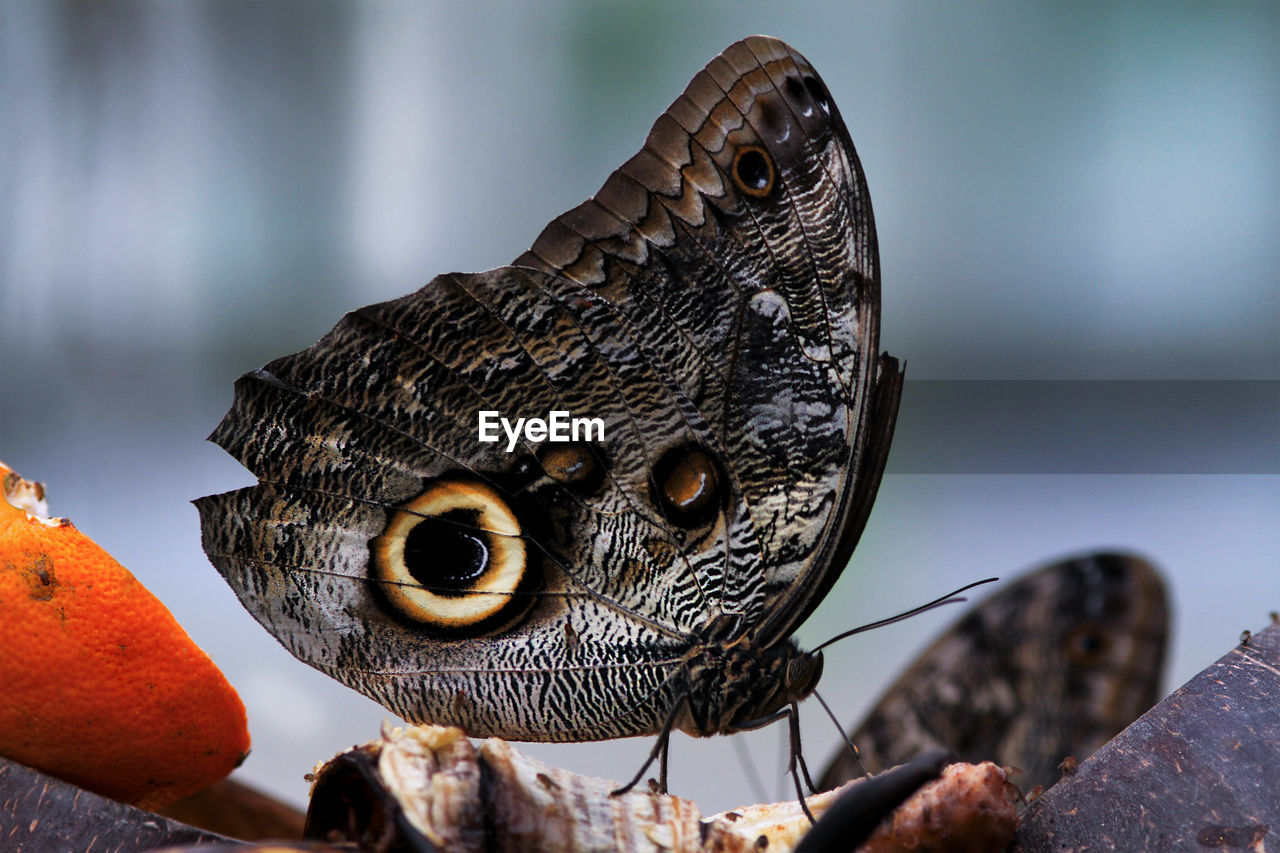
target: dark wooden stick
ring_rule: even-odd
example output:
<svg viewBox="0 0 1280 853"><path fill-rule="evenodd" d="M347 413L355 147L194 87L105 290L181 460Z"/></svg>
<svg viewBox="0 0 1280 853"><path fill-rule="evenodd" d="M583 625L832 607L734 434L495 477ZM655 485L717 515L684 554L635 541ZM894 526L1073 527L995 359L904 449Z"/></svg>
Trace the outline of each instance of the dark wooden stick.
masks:
<svg viewBox="0 0 1280 853"><path fill-rule="evenodd" d="M1079 849L1157 850L1180 849L1253 849L1265 839L1280 840L1280 625L1274 624L1250 636L1122 732L1036 800L1022 818L1013 849L1033 853Z"/></svg>

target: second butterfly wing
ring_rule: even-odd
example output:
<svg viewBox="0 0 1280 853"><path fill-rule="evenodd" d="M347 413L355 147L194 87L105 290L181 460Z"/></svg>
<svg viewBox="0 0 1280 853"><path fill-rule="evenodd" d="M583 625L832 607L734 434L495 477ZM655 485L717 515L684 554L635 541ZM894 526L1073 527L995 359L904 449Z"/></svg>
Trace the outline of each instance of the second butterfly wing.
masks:
<svg viewBox="0 0 1280 853"><path fill-rule="evenodd" d="M1013 778L1024 790L1053 784L1060 776L1059 765L1068 755L1081 761L1157 702L1167 639L1169 608L1164 583L1151 563L1132 555L1106 552L1083 555L1044 566L1015 580L974 606L926 650L886 692L851 735L866 770L875 773L939 746L970 762L993 761L1022 771ZM860 774L849 752L842 750L825 772L819 787L829 790Z"/></svg>

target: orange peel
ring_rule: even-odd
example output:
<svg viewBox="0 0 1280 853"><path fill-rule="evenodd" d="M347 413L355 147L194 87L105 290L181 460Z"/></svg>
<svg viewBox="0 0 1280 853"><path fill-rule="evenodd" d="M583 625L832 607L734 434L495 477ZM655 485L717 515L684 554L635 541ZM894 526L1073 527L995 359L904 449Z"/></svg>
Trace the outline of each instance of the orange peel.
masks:
<svg viewBox="0 0 1280 853"><path fill-rule="evenodd" d="M68 520L49 517L41 484L26 481L0 462L0 754L96 792L151 810L187 795L227 775L247 755L249 743L244 705L218 668L179 625L170 612L135 577Z"/></svg>

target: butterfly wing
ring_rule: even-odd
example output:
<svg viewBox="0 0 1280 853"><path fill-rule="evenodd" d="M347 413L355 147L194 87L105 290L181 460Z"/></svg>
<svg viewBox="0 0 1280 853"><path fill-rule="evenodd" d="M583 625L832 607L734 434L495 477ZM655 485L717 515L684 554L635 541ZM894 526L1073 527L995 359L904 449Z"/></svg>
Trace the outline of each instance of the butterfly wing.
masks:
<svg viewBox="0 0 1280 853"><path fill-rule="evenodd" d="M736 590L740 608L751 614L753 635L766 646L790 635L824 597L843 569L863 528L883 470L902 380L896 360L877 357L880 298L878 247L867 182L846 127L822 80L804 58L776 38L752 37L733 45L706 67L654 125L642 150L613 174L593 198L554 220L517 263L563 275L594 289L631 321L639 344L718 430L728 462L741 484L762 551L762 584L744 581Z"/></svg>
<svg viewBox="0 0 1280 853"><path fill-rule="evenodd" d="M978 604L928 648L889 689L851 736L869 773L904 762L926 749L944 747L966 762L992 761L1023 770L1017 781L1026 791L1036 784L1047 787L1060 777L1059 765L1068 755L1082 760L1157 702L1168 631L1168 599L1158 572L1147 562L1132 555L1098 553L1056 563L1029 573ZM843 750L823 775L821 788L832 788L860 774L849 754Z"/></svg>
<svg viewBox="0 0 1280 853"><path fill-rule="evenodd" d="M234 406L211 437L256 474L260 485L198 501L206 551L248 609L296 655L411 720L457 723L475 734L530 740L585 740L656 732L678 697L676 677L689 653L714 632L761 630L784 638L840 571L829 560L869 508L896 402L897 365L875 359L879 299L874 235L862 172L822 82L779 42L753 38L716 58L654 127L644 150L615 174L592 202L557 219L517 265L476 274L442 276L408 297L352 312L316 345L239 379ZM601 420L603 435L564 443L479 441L481 413L545 417L557 411Z"/></svg>

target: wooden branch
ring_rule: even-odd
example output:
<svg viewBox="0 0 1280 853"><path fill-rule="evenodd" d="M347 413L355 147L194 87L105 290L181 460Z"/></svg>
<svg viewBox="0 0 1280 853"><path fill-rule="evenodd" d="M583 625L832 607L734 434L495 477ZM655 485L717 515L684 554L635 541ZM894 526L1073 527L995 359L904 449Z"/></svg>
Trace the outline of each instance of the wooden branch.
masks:
<svg viewBox="0 0 1280 853"><path fill-rule="evenodd" d="M609 849L754 850L763 836L770 851L790 849L809 829L797 802L751 806L703 819L694 803L645 791L609 797L614 783L576 776L521 756L505 742L492 739L475 745L453 730L431 727L395 734L334 759L317 781L308 818L312 835L334 839L335 830L374 845L398 838L421 849L503 849L582 850ZM1010 849L1022 853L1091 849L1262 849L1280 828L1280 623L1247 638L1074 769L1026 810ZM236 842L88 792L0 758L0 848L7 850L86 849L121 853L173 845ZM886 832L902 828L919 843L911 810L945 829L980 816L985 830L1013 824L1000 808L1004 775L991 765L953 765L880 824L871 849L891 849ZM820 816L861 783L851 783L846 789L809 798L809 808ZM1003 842L987 841L974 849L999 849ZM950 837L942 845L956 849Z"/></svg>
<svg viewBox="0 0 1280 853"><path fill-rule="evenodd" d="M588 851L662 851L684 853L794 850L812 826L797 801L752 805L704 818L694 803L671 795L637 790L614 796L617 782L586 777L544 765L519 753L507 743L494 737L475 745L456 728L424 726L385 731L381 739L336 757L319 769L308 814L307 837L356 841L362 848L465 851L544 851L548 853L584 853ZM850 850L874 830L864 849L885 853L918 849L922 844L936 849L986 851L1006 846L1016 821L1003 770L993 765L954 764L942 771L941 759L893 769L872 780L856 780L838 789L809 797L805 802L825 831L805 848Z"/></svg>
<svg viewBox="0 0 1280 853"><path fill-rule="evenodd" d="M1045 793L1024 814L1012 849L1029 853L1074 850L1262 849L1266 838L1274 844L1280 837L1280 623L1250 636L1122 732Z"/></svg>
<svg viewBox="0 0 1280 853"><path fill-rule="evenodd" d="M302 839L305 815L294 807L237 780L232 776L159 810L160 814L183 823L236 839L251 840L274 839Z"/></svg>
<svg viewBox="0 0 1280 853"><path fill-rule="evenodd" d="M195 828L93 793L8 759L0 758L0 849L8 851L74 851L91 850L95 853L131 853L168 846L187 845L232 840L220 835Z"/></svg>

